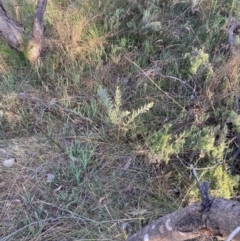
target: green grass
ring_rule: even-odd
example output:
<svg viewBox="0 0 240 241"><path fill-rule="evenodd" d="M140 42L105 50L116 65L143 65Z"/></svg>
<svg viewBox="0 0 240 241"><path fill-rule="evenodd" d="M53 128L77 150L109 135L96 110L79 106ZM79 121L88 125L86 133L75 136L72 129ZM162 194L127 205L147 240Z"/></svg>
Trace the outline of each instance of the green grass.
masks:
<svg viewBox="0 0 240 241"><path fill-rule="evenodd" d="M97 0L89 1L62 1L50 0L48 4L45 17L45 36L41 63L37 68L29 65L22 55L9 48L5 43L0 42L0 144L1 162L14 157L17 161L12 168L0 167L0 194L1 203L0 240L125 240L129 233L133 233L157 218L199 199L194 180L189 169L190 163L194 163L202 179L209 180L212 195L230 198L239 196L239 175L231 175L231 154L236 147L235 138L239 131L239 85L238 58L232 58L224 47L227 40L227 30L230 24L230 16L238 20L239 4L235 1L198 1L193 5L187 1L128 1ZM19 19L30 31L34 8L34 0L20 6L17 13L12 5L19 1L13 1L5 6L14 19ZM49 173L55 177L51 182L46 181ZM239 171L238 157L235 161L235 171Z"/></svg>

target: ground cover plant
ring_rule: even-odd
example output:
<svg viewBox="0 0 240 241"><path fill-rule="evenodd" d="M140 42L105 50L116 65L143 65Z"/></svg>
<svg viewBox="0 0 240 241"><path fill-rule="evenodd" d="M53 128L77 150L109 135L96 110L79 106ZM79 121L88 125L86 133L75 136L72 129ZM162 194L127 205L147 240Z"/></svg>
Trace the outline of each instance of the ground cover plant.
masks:
<svg viewBox="0 0 240 241"><path fill-rule="evenodd" d="M233 0L220 1L136 0L121 1L105 0L75 0L65 1L49 0L44 19L44 41L41 61L31 65L25 57L9 47L4 41L0 41L0 190L1 200L0 240L125 240L127 236L159 217L198 200L199 196L189 167L192 162L202 178L210 181L211 194L220 197L239 199L240 188L239 183L240 163L238 158L240 125L239 112L239 43L238 28L234 33L234 46L238 55L233 54L228 42L229 27L239 19L240 4ZM35 4L33 0L24 1L12 0L4 5L11 16L31 32Z"/></svg>

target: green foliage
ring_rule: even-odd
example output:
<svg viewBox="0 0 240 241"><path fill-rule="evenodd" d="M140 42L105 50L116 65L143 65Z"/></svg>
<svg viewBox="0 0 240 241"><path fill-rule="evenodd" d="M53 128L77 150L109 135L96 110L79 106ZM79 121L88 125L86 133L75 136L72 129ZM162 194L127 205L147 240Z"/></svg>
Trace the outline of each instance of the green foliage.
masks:
<svg viewBox="0 0 240 241"><path fill-rule="evenodd" d="M225 2L225 6L227 10L230 14L230 15L234 16L238 16L239 18L240 14L239 12L240 6L240 2L237 0L226 0Z"/></svg>
<svg viewBox="0 0 240 241"><path fill-rule="evenodd" d="M227 33L232 20L238 19L240 8L237 0L218 1L214 0L147 0L71 0L49 0L44 19L44 38L41 64L37 71L27 68L20 56L6 45L0 45L0 75L1 98L0 115L2 119L0 135L5 142L0 144L4 149L2 160L16 155L18 163L13 169L1 172L1 176L4 181L14 185L3 185L3 192L8 194L5 201L23 200L23 205L12 205L11 214L14 218L11 227L5 225L1 231L4 237L22 227L21 220L35 221L39 219L44 220L44 215L53 213L57 217L68 217L67 221L61 220L54 222L55 226L67 227L62 231L56 233L50 222L48 232L41 232L41 227L34 224L35 235L20 231L13 239L44 240L84 239L95 240L100 237L105 240L125 240L116 223L123 218L125 212L131 211L138 207L147 210L137 222L132 221L133 233L143 224L171 211L168 207L174 204L174 210L181 205L190 190L190 196L198 197L199 192L193 184L194 180L186 166L192 163L199 169L200 179L209 181L211 194L227 198L238 195L237 176L232 177L228 169L228 152L232 151L227 138L226 122L231 122L235 131L240 134L240 122L238 112L239 73L236 67L235 78L228 79L230 74L223 65L232 59L224 45L227 40ZM12 17L16 19L19 10L19 21L31 33L36 0L27 0L23 5L21 0L5 1ZM159 163L164 162L161 178L153 166L144 161L146 157ZM87 221L88 229L76 230L76 222ZM42 217L38 216L39 199L44 194ZM46 184L46 173L55 173L56 179ZM24 184L24 192L22 192L22 181L31 176ZM31 210L24 210L31 201ZM107 86L99 88L96 96L96 86ZM27 139L27 144L23 145L23 137ZM220 71L226 72L219 77ZM24 161L30 159L27 166ZM174 192L179 188L181 192Z"/></svg>
<svg viewBox="0 0 240 241"><path fill-rule="evenodd" d="M27 64L26 63L26 60L23 54L21 53L19 53L15 50L11 48L5 43L0 42L0 50L1 56L5 61L6 62L10 65L16 67Z"/></svg>
<svg viewBox="0 0 240 241"><path fill-rule="evenodd" d="M159 6L159 1L150 0L152 1L148 1L144 4L140 4L132 5L133 6L133 10L139 14L135 14L129 22L127 22L127 26L132 30L141 34L151 35L152 34L157 32L158 33L162 28L162 24L159 17L159 12L161 12L161 10Z"/></svg>
<svg viewBox="0 0 240 241"><path fill-rule="evenodd" d="M150 153L150 157L154 157L158 162L163 161L167 162L169 161L172 154L179 152L182 148L185 140L181 137L183 136L178 136L178 137L171 134L171 125L165 125L160 131L156 132L151 136L149 141Z"/></svg>
<svg viewBox="0 0 240 241"><path fill-rule="evenodd" d="M207 155L210 160L211 163L217 162L223 159L224 157L224 153L226 149L227 145L225 138L227 132L226 128L220 132L221 137L219 139L222 141L216 145L215 143L216 135L219 131L220 126L214 127L205 127L201 130L200 131L198 127L193 126L190 131L186 136L186 148L189 147L189 149L201 153L201 155Z"/></svg>
<svg viewBox="0 0 240 241"><path fill-rule="evenodd" d="M86 170L87 172L87 167L90 163L92 159L95 149L95 147L84 144L77 140L74 140L71 145L67 148L67 154L68 156L71 161L69 164L68 169L64 176L69 181L75 183L79 186L80 185L83 178L83 174Z"/></svg>
<svg viewBox="0 0 240 241"><path fill-rule="evenodd" d="M159 46L156 40L160 34L164 31L163 26L161 19L161 1L156 1L152 0L144 2L142 1L131 0L126 4L122 4L111 13L111 17L106 16L105 22L106 21L111 24L111 31L119 29L123 30L116 36L117 38L119 34L119 39L122 39L123 36L128 39L125 50L134 47L134 51L136 55L136 63L140 66L146 66L149 58L156 53L154 49L155 46ZM116 45L119 50L119 44L118 42Z"/></svg>
<svg viewBox="0 0 240 241"><path fill-rule="evenodd" d="M215 197L230 199L234 194L236 188L238 187L239 183L239 176L232 176L227 169L226 166L219 164L221 165L217 165L214 169L213 165L210 169L205 169L200 175L200 179L209 181L210 185L210 194ZM195 185L194 188L189 191L188 198L196 200L199 196L199 190L198 190Z"/></svg>
<svg viewBox="0 0 240 241"><path fill-rule="evenodd" d="M237 132L239 135L240 131L240 116L234 111L229 111L231 112L227 113L228 118L228 122L231 122L232 123L234 128Z"/></svg>
<svg viewBox="0 0 240 241"><path fill-rule="evenodd" d="M213 187L212 188L214 191L212 193L214 196L223 198L230 199L234 193L234 188L237 187L239 179L238 177L232 177L226 169L221 165L218 166L218 167L214 169L212 174L209 173L210 176L212 176L212 179L210 179Z"/></svg>
<svg viewBox="0 0 240 241"><path fill-rule="evenodd" d="M195 49L191 52L193 53L187 53L185 54L185 58L188 58L190 63L189 72L194 75L196 74L200 67L205 66L203 67L208 67L209 65L209 55L206 53L205 53L203 49ZM211 71L212 73L212 70Z"/></svg>
<svg viewBox="0 0 240 241"><path fill-rule="evenodd" d="M187 130L184 130L177 135L173 134L170 128L172 125L165 125L160 131L156 132L150 137L149 144L150 151L151 155L156 155L159 162L164 161L168 162L172 154L176 154L180 152L190 152L200 153L202 157L207 157L210 161L210 163L215 163L223 159L227 145L225 139L226 133L226 129L219 131L220 126L214 127L205 127L200 129L195 126L193 126ZM219 139L222 140L216 146L215 142L216 134L220 131L220 135Z"/></svg>
<svg viewBox="0 0 240 241"><path fill-rule="evenodd" d="M121 96L121 92L119 86L117 86L115 93L114 99L114 103L106 90L101 87L98 90L98 95L103 105L106 109L109 120L108 121L114 125L127 129L131 128L131 123L140 115L147 112L148 111L153 107L153 102L151 102L140 107L136 110L126 111L121 110L122 102Z"/></svg>

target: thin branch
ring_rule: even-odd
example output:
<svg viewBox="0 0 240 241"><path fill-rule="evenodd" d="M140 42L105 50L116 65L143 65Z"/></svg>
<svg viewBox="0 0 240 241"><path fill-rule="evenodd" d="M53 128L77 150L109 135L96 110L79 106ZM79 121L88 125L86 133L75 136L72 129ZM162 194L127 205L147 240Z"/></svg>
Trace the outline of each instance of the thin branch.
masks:
<svg viewBox="0 0 240 241"><path fill-rule="evenodd" d="M33 38L29 41L27 49L28 49L27 53L27 57L32 63L36 62L39 58L42 47L44 25L43 24L44 13L46 8L47 2L47 0L38 0L34 18L33 29Z"/></svg>
<svg viewBox="0 0 240 241"><path fill-rule="evenodd" d="M46 8L47 2L47 0L39 0L37 4L37 5L34 18L34 24L33 35L34 39L35 39L41 43L43 38L43 23L44 13Z"/></svg>
<svg viewBox="0 0 240 241"><path fill-rule="evenodd" d="M196 180L198 186L200 186L200 182L196 171L192 163L190 166L190 167Z"/></svg>
<svg viewBox="0 0 240 241"><path fill-rule="evenodd" d="M240 232L240 226L239 226L234 230L233 231L228 237L226 241L231 241L235 235L239 232Z"/></svg>
<svg viewBox="0 0 240 241"><path fill-rule="evenodd" d="M192 170L197 182L197 186L199 190L201 196L202 202L202 212L210 211L209 210L212 204L213 200L209 195L208 193L209 187L209 183L206 181L202 181L204 182L200 183L199 179L193 165L191 163L190 167Z"/></svg>
<svg viewBox="0 0 240 241"><path fill-rule="evenodd" d="M179 78L172 76L171 76L160 74L161 76L165 78L169 78L175 80L176 80L190 88L194 93L195 95L196 91L187 83L185 82L187 81L184 81Z"/></svg>

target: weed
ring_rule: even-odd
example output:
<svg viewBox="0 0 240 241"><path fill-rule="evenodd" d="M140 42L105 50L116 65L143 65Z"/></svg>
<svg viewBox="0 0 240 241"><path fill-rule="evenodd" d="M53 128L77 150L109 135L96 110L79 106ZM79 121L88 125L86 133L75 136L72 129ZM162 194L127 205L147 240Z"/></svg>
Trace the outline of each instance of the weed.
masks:
<svg viewBox="0 0 240 241"><path fill-rule="evenodd" d="M210 65L209 62L209 55L202 50L199 50L195 49L192 54L186 53L184 57L187 58L189 58L190 64L189 70L190 74L191 74L195 75L201 66L202 66L206 67ZM212 74L212 69L211 71L209 67L210 74L211 72Z"/></svg>
<svg viewBox="0 0 240 241"><path fill-rule="evenodd" d="M157 132L152 135L149 142L151 153L154 157L155 158L160 162L160 161L164 161L168 162L169 161L172 154L176 153L177 149L173 145L172 140L172 136L169 132L170 128L170 126L166 125L161 130Z"/></svg>
<svg viewBox="0 0 240 241"><path fill-rule="evenodd" d="M237 187L238 183L238 177L232 178L229 174L227 170L222 166L218 166L213 172L213 174L212 181L214 186L212 189L214 190L213 193L214 196L226 198L228 199L231 198L234 193L234 188Z"/></svg>
<svg viewBox="0 0 240 241"><path fill-rule="evenodd" d="M127 111L123 111L121 110L122 102L121 93L119 87L117 87L116 90L114 100L114 104L112 101L106 90L102 88L99 88L98 93L100 99L102 103L106 109L110 123L111 123L116 126L119 132L122 131L125 133L127 130L131 129L131 125L138 116L150 110L153 106L153 102L151 102L140 107L136 110Z"/></svg>

